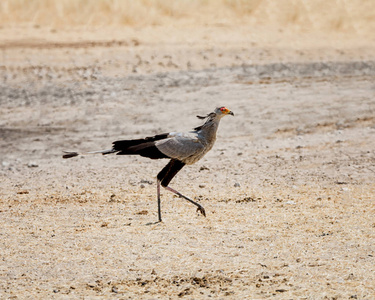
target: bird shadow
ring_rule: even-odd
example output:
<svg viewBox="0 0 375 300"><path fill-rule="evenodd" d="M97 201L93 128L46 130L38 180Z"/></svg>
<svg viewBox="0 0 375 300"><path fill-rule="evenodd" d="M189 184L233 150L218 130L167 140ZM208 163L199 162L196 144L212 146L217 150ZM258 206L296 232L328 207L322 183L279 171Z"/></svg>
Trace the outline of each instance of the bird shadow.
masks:
<svg viewBox="0 0 375 300"><path fill-rule="evenodd" d="M147 226L153 225L162 224L162 221L157 221L155 222L151 222L144 224Z"/></svg>

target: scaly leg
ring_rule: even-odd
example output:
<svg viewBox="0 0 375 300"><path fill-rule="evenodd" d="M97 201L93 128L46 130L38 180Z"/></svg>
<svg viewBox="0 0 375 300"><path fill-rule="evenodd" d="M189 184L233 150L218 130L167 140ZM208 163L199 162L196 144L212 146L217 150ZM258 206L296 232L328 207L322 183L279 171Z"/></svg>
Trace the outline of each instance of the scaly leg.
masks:
<svg viewBox="0 0 375 300"><path fill-rule="evenodd" d="M160 182L161 181L157 180L157 193L158 209L158 218L159 222L162 222L161 215L161 205L160 190Z"/></svg>
<svg viewBox="0 0 375 300"><path fill-rule="evenodd" d="M183 195L179 192L168 186L164 187L164 188L176 194L180 197L181 197L197 206L197 211L199 211L203 214L202 215L206 217L206 214L204 208L198 203L187 197ZM159 188L160 190L160 185Z"/></svg>

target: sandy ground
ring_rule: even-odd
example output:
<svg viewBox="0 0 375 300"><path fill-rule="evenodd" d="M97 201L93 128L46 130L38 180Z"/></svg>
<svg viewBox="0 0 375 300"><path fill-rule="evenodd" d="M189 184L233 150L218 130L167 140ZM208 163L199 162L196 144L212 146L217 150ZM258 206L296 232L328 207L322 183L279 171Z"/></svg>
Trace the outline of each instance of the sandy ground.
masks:
<svg viewBox="0 0 375 300"><path fill-rule="evenodd" d="M109 41L101 37L71 40L71 32L59 40L38 40L38 28L32 40L12 38L7 32L1 41L0 90L0 299L176 299L225 299L375 299L375 234L374 207L375 185L375 61L373 47L359 44L338 48L328 45L326 40L321 45L277 43L273 46L245 39L219 27L201 32L200 41L162 39L159 44L153 42L166 31L159 28L134 32ZM235 116L222 119L215 148L198 163L184 168L172 182L172 186L200 202L206 209L207 217L200 216L192 205L163 190L162 196L163 222L158 224L155 176L167 161L153 161L138 157L90 156L68 160L61 159L62 150L106 150L115 139L139 137L175 130L189 130L201 123L194 115L208 113L219 105L225 105L235 112Z"/></svg>

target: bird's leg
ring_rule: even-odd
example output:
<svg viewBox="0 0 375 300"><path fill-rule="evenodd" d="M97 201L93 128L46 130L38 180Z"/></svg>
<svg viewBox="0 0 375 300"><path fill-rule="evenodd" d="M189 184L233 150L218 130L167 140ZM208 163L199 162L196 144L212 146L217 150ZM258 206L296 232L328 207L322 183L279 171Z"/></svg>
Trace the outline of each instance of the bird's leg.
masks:
<svg viewBox="0 0 375 300"><path fill-rule="evenodd" d="M188 201L197 206L197 211L199 211L203 214L202 215L206 217L205 209L198 203L194 201L186 196L183 195L179 192L168 186L165 186L164 188L178 195L178 196L183 198Z"/></svg>
<svg viewBox="0 0 375 300"><path fill-rule="evenodd" d="M161 215L161 205L160 190L160 182L157 178L157 194L158 210L158 218L159 222L162 222Z"/></svg>

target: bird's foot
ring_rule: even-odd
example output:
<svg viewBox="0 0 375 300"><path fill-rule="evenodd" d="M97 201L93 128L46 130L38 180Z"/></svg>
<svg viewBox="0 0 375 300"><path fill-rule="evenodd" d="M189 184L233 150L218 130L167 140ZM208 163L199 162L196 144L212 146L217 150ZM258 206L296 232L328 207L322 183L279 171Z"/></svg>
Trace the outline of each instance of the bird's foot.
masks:
<svg viewBox="0 0 375 300"><path fill-rule="evenodd" d="M199 211L205 218L206 216L205 209L201 206L199 205L197 209L197 213Z"/></svg>

